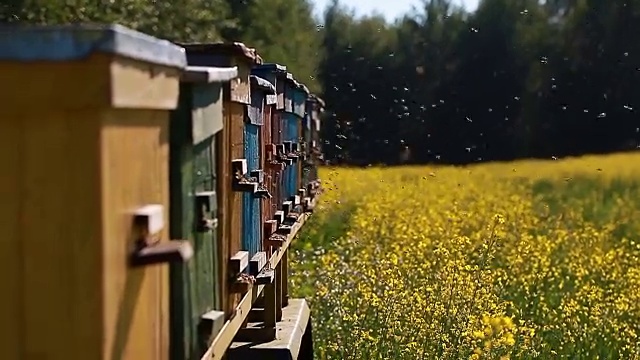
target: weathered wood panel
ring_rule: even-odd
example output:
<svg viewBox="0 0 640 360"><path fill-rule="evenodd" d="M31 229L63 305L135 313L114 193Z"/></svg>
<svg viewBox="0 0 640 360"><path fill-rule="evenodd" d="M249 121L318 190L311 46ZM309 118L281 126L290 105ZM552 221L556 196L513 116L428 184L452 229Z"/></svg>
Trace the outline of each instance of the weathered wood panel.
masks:
<svg viewBox="0 0 640 360"><path fill-rule="evenodd" d="M102 161L101 166L102 202L103 271L104 319L104 359L138 359L142 358L167 359L169 347L168 334L168 270L166 266L150 266L143 268L130 268L126 262L132 244L131 231L132 218L124 215L126 211L147 204L168 204L168 154L168 114L160 111L142 111L123 110L110 112L104 116L102 130L100 134ZM166 226L162 231L162 238L169 238ZM168 224L168 214L165 210L163 223Z"/></svg>
<svg viewBox="0 0 640 360"><path fill-rule="evenodd" d="M2 198L0 210L3 233L0 242L3 246L0 269L5 291L0 299L0 313L3 319L0 329L0 359L26 359L44 356L50 359L60 359L76 356L90 356L96 359L102 358L102 290L101 209L99 147L95 145L99 132L99 121L79 122L83 117L96 118L92 112L10 112L3 109L0 120L0 165L4 170L0 180ZM80 338L85 342L76 344Z"/></svg>
<svg viewBox="0 0 640 360"><path fill-rule="evenodd" d="M127 263L133 241L131 231L132 218L127 212L142 205L152 203L168 204L167 178L168 153L167 138L167 113L156 111L110 110L103 112L97 120L91 111L4 113L0 121L2 137L0 163L5 168L13 162L20 162L2 177L3 200L0 209L5 221L15 220L2 226L9 231L2 238L8 250L3 252L2 278L11 290L0 301L4 320L0 332L3 343L0 352L3 359L41 358L58 359L90 357L96 359L129 359L150 358L165 359L168 351L167 323L167 268L160 266L132 269Z"/></svg>
<svg viewBox="0 0 640 360"><path fill-rule="evenodd" d="M298 137L300 125L300 120L297 115L290 113L286 113L285 117L285 121L286 141L293 143L298 143ZM285 198L288 199L295 194L298 188L297 186L298 182L298 166L300 161L294 163L287 168L286 181L286 187Z"/></svg>
<svg viewBox="0 0 640 360"><path fill-rule="evenodd" d="M311 133L311 120L313 112L314 105L312 101L308 99L307 103L305 116L303 122L302 130L303 134L302 137L305 145L304 148L304 159L301 163L301 188L306 188L308 184L312 181L312 170L309 165L311 161L311 142L312 138Z"/></svg>
<svg viewBox="0 0 640 360"><path fill-rule="evenodd" d="M263 116L264 116L264 124L261 128L260 149L261 169L265 169L265 185L272 196L271 198L266 198L261 201L261 212L262 216L261 223L262 225L267 220L272 219L275 212L275 209L272 204L276 189L273 182L275 177L274 175L275 169L272 169L269 165L266 150L266 146L273 144L271 132L272 130L272 123L273 109L275 105L266 105ZM270 155L270 159L274 157Z"/></svg>
<svg viewBox="0 0 640 360"><path fill-rule="evenodd" d="M23 270L23 252L21 230L21 224L23 217L21 213L21 203L24 196L23 179L24 175L20 169L24 163L23 141L25 124L33 119L29 120L27 115L17 113L7 114L4 108L0 114L0 165L3 174L0 178L0 227L3 231L0 241L3 250L0 253L0 278L3 284L4 295L0 297L0 316L3 320L0 324L0 359L25 359L24 339L25 335L23 321L25 310L24 294L22 292ZM9 88L3 86L2 93L7 92ZM92 154L86 154L90 159ZM100 354L94 350L95 355Z"/></svg>
<svg viewBox="0 0 640 360"><path fill-rule="evenodd" d="M256 253L261 250L261 228L260 199L255 197L254 193L245 192L243 195L243 234L242 242L243 250L249 251L250 258ZM249 172L259 169L260 160L259 156L260 142L259 143L260 126L247 122L244 127L244 157L247 161L247 167ZM251 95L256 97L256 94Z"/></svg>
<svg viewBox="0 0 640 360"><path fill-rule="evenodd" d="M238 103L225 101L224 107L228 110L225 121L225 130L228 129L227 134L227 146L230 150L230 160L224 164L230 169L232 159L244 158L244 129L245 105ZM227 238L229 243L229 251L226 258L229 259L235 254L242 249L242 205L243 193L239 192L231 191L231 179L234 175L228 170L228 181L229 197L227 207L229 233ZM231 294L229 306L226 313L230 314L240 300L240 295L235 294Z"/></svg>
<svg viewBox="0 0 640 360"><path fill-rule="evenodd" d="M222 260L219 264L219 276L221 279L221 308L227 315L230 314L231 308L230 298L228 288L228 282L229 274L226 259L230 259L235 252L232 253L231 236L232 226L230 213L232 210L231 203L231 173L230 169L231 159L230 136L231 130L230 126L231 116L231 112L226 101L223 107L223 113L224 125L222 130L216 134L217 162L217 169L218 179L217 183L218 205L218 219L217 246Z"/></svg>
<svg viewBox="0 0 640 360"><path fill-rule="evenodd" d="M215 135L222 127L221 89L219 84L192 84L186 83L181 86L180 101L180 108L173 112L170 127L170 191L171 195L170 232L172 238L190 240L194 249L194 258L187 264L171 264L171 359L192 359L199 358L207 348L208 333L199 331L203 315L214 309L221 309L221 278L219 272L220 257L217 239L217 221L210 221L206 228L202 222L203 218L215 220L217 215L217 157Z"/></svg>
<svg viewBox="0 0 640 360"><path fill-rule="evenodd" d="M281 209L284 192L284 178L286 169L281 167L273 170L272 175L273 176L272 181L274 188L273 199L272 201L274 205L274 213ZM272 129L271 134L273 147L277 147L282 144L283 136L284 112L281 110L275 110L272 119Z"/></svg>

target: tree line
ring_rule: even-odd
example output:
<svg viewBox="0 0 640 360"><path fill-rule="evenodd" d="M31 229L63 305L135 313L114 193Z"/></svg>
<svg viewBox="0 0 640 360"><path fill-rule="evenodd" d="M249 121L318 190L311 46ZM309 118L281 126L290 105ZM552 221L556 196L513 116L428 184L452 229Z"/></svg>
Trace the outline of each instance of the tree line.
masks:
<svg viewBox="0 0 640 360"><path fill-rule="evenodd" d="M285 64L294 75L316 92L320 92L320 84L315 75L320 53L320 40L311 2L307 0L0 0L0 23L35 24L101 23L117 23L157 37L179 42L198 42L241 41L257 49L259 54L268 61Z"/></svg>
<svg viewBox="0 0 640 360"><path fill-rule="evenodd" d="M326 138L333 143L324 150L333 161L358 164L411 162L462 163L530 157L550 158L588 153L599 153L637 149L640 139L640 85L640 42L632 35L640 31L640 1L634 0L482 0L474 13L468 13L446 0L424 1L421 9L391 24L376 16L357 19L336 2L326 11L323 47L326 54L319 70L326 100L333 107Z"/></svg>
<svg viewBox="0 0 640 360"><path fill-rule="evenodd" d="M10 0L0 0L0 20L4 22L48 23L87 22L116 22L169 40L192 41L240 40L257 49L266 60L286 64L295 76L324 98L328 106L323 127L325 157L331 162L361 165L409 163L463 163L531 157L549 158L590 153L635 150L640 143L640 120L637 113L640 106L640 43L633 38L640 28L640 0L481 0L476 11L469 13L446 0L425 0L419 8L390 24L381 16L358 17L336 0L324 12L322 19L314 19L312 3L308 0Z"/></svg>

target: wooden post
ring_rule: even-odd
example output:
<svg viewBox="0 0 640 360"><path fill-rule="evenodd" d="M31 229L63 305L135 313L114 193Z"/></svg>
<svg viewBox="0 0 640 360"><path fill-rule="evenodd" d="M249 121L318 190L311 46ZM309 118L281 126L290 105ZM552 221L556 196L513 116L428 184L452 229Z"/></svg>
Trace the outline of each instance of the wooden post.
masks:
<svg viewBox="0 0 640 360"><path fill-rule="evenodd" d="M265 286L264 293L264 297L265 301L264 308L264 328L276 328L276 324L278 320L277 315L278 306L277 301L276 295L277 291L277 282L275 281L272 283Z"/></svg>
<svg viewBox="0 0 640 360"><path fill-rule="evenodd" d="M276 313L276 320L281 322L282 318L282 312L283 302L282 304L283 296L283 284L282 262L284 261L284 257L276 267L275 272L275 277L276 307L275 305Z"/></svg>
<svg viewBox="0 0 640 360"><path fill-rule="evenodd" d="M283 307L288 305L289 301L288 284L289 286L289 268L288 263L289 253L288 248L283 255L282 262L282 304Z"/></svg>
<svg viewBox="0 0 640 360"><path fill-rule="evenodd" d="M3 104L0 108L0 165L4 172L0 179L0 244L0 278L4 288L0 301L0 359L168 359L168 267L149 263L189 257L178 248L168 256L160 256L170 245L153 248L145 243L155 241L168 244L168 197L168 112L177 106L180 71L186 64L184 52L179 46L118 26L91 25L7 28L0 29L0 73ZM138 241L147 250L135 252Z"/></svg>

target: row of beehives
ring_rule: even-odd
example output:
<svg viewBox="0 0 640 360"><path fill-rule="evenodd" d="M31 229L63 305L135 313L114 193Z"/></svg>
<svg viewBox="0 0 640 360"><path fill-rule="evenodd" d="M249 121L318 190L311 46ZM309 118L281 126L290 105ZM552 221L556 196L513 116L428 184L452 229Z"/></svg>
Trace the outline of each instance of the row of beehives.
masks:
<svg viewBox="0 0 640 360"><path fill-rule="evenodd" d="M181 91L181 102L171 125L172 144L183 144L180 148L171 147L176 167L171 179L172 186L185 187L184 182L192 183L199 213L194 214L202 232L210 232L213 228L221 240L209 242L219 246L211 252L221 255L220 266L211 270L220 281L216 296L204 304L216 304L216 308L225 310L227 319L243 301L233 294L247 294L252 285L267 285L259 305L262 309L258 328L240 330L244 335L234 339L260 340L275 339L276 322L282 320L282 308L288 304L288 264L287 247L315 205L319 189L317 166L320 154L320 113L324 105L320 99L310 94L306 86L296 81L283 65L265 64L256 52L240 43L219 44L181 44L186 50L188 65ZM210 109L202 106L207 97L218 92L220 84L224 84L222 108ZM191 201L184 192L174 191L171 203ZM188 316L200 316L212 307L206 305ZM208 260L195 258L196 266L214 266L201 263ZM172 239L190 235L174 233ZM182 213L176 221L185 221ZM212 336L217 335L217 329L212 328ZM212 163L213 158L220 162L217 166ZM193 162L186 167L184 160ZM216 203L220 206L216 211L213 207ZM205 282L196 286L207 286Z"/></svg>
<svg viewBox="0 0 640 360"><path fill-rule="evenodd" d="M207 341L217 337L224 348L224 337L232 334L218 333L225 319L229 319L246 302L261 309L255 319L246 319L232 339L252 341L276 340L276 323L282 320L283 308L288 305L288 246L315 206L320 187L317 172L320 153L320 114L324 105L319 98L310 94L306 86L296 81L282 64L265 64L256 52L240 43L219 43L215 44L180 44L186 51L188 65L181 88L181 103L171 122L171 158L175 171L171 172L172 204L192 201L189 194L177 189L192 188L196 199L196 212L193 216L198 230L220 238L202 241L211 246L202 257L193 259L195 267L209 267L215 279L213 297L202 302L203 307L195 309L183 320L188 323L195 317L202 323L201 315L207 314L210 325ZM193 284L184 283L184 288L174 288L183 297ZM182 227L187 233L172 233L172 238L186 238L190 229ZM222 91L221 108L214 99L221 87ZM185 213L175 216L179 223L189 216ZM210 282L204 278L197 286L207 287ZM210 259L210 253L219 254L220 260ZM204 341L202 350L211 344ZM246 320L257 320L255 326ZM199 325L193 322L190 327L194 328Z"/></svg>
<svg viewBox="0 0 640 360"><path fill-rule="evenodd" d="M268 350L289 358L309 356L309 309L304 299L288 299L288 246L313 210L320 190L317 169L321 154L319 134L323 103L281 65L264 63L256 52L239 43L174 44L118 26L89 25L9 28L0 30L0 70L4 103L0 111L0 164L6 173L0 176L0 217L4 219L5 258L0 263L0 275L9 290L0 306L5 323L0 328L0 359L57 358L126 359L212 359L241 357L253 352L258 358ZM170 262L168 278L161 265Z"/></svg>

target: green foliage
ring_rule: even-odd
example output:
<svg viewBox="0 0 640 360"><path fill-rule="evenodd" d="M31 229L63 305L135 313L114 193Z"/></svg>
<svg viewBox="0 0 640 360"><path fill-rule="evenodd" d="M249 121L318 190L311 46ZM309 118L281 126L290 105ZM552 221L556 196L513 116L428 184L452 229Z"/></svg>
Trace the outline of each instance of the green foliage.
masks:
<svg viewBox="0 0 640 360"><path fill-rule="evenodd" d="M172 40L191 41L213 41L220 40L220 34L222 30L233 25L234 21L229 19L229 8L224 0L185 0L163 1L121 0L107 0L103 1L87 0L1 0L0 21L5 22L17 22L31 24L55 24L95 22L104 23L117 23L156 36Z"/></svg>
<svg viewBox="0 0 640 360"><path fill-rule="evenodd" d="M313 93L321 89L316 77L316 71L318 60L321 56L319 30L312 15L312 6L309 0L250 0L243 3L230 0L234 18L239 18L240 26L230 31L226 34L228 38L242 41L257 49L265 61L279 63L287 66L289 72L293 73L296 79L308 86Z"/></svg>
<svg viewBox="0 0 640 360"><path fill-rule="evenodd" d="M0 0L0 22L7 23L42 24L84 23L92 22L107 23L117 23L158 37L176 41L191 42L201 42L227 40L245 42L248 46L256 48L265 61L281 63L288 66L289 71L300 81L316 92L321 89L316 76L316 67L321 54L319 47L320 38L312 13L311 3L307 0L152 0Z"/></svg>
<svg viewBox="0 0 640 360"><path fill-rule="evenodd" d="M317 25L310 0L0 0L0 21L25 23L116 22L162 38L184 41L241 41L256 49L265 61L285 64L295 77L326 100L328 107L322 131L325 157L331 161L362 165L435 162L466 163L490 160L507 160L519 157L548 157L635 149L640 143L640 130L635 113L640 97L640 44L629 35L640 31L640 0L549 0L483 0L473 14L454 6L451 0L424 0L420 8L390 24L378 15L358 17L336 0L325 10L323 23Z"/></svg>
<svg viewBox="0 0 640 360"><path fill-rule="evenodd" d="M326 158L338 162L364 165L373 163L428 162L465 163L489 160L505 160L521 157L545 157L635 149L640 142L640 133L634 113L640 89L640 47L631 35L640 30L640 1L597 1L482 0L474 14L457 9L450 0L424 0L422 8L390 25L372 17L357 18L336 0L325 14L324 49L326 53L319 72L324 87L324 95L331 107L331 121L325 123Z"/></svg>

